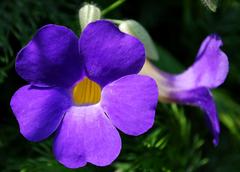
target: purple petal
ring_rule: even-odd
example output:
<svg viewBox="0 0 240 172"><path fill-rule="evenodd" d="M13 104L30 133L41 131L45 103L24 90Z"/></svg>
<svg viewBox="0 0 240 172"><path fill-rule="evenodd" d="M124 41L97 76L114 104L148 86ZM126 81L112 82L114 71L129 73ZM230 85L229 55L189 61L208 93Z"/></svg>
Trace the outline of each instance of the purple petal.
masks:
<svg viewBox="0 0 240 172"><path fill-rule="evenodd" d="M176 75L167 73L159 70L154 66L150 62L146 61L144 66L140 73L146 75L150 76L155 79L157 83L159 91L159 98L161 101L174 102L192 105L200 107L205 113L210 126L211 131L214 137L214 144L218 144L218 136L220 131L219 127L219 123L215 106L214 101L209 93L209 89L214 88L218 86L223 83L226 78L228 71L229 66L227 56L220 48L222 45L222 41L218 36L213 34L207 37L203 42L198 53L195 63L183 73Z"/></svg>
<svg viewBox="0 0 240 172"><path fill-rule="evenodd" d="M16 61L16 70L19 75L24 79L30 83L37 86L55 86L68 87L72 86L75 82L81 78L83 70L82 65L81 59L79 55L78 48L78 37L69 29L63 26L53 25L46 25L38 30L30 42L18 53Z"/></svg>
<svg viewBox="0 0 240 172"><path fill-rule="evenodd" d="M88 162L100 166L105 166L111 164L114 159L119 155L121 148L121 140L118 132L111 122L104 113L98 103L97 105L77 107L72 107L66 114L63 120L62 124L57 133L54 143L54 153L57 160L61 163L67 167L72 168L76 168L84 166Z"/></svg>
<svg viewBox="0 0 240 172"><path fill-rule="evenodd" d="M220 48L222 45L222 40L217 35L213 34L209 36L203 41L203 42L199 50L195 63L187 70L181 74L179 75L172 76L171 80L173 81L176 86L182 89L189 89L197 87L200 87L215 88L222 84L226 78L226 77L228 73L229 66L228 59L226 55Z"/></svg>
<svg viewBox="0 0 240 172"><path fill-rule="evenodd" d="M184 104L194 105L199 107L205 112L205 116L208 123L208 126L214 137L213 141L214 145L217 145L219 141L219 136L220 130L218 116L215 104L210 92L207 88L202 87L196 89L185 91L176 92L172 92L170 96L173 101L178 102Z"/></svg>
<svg viewBox="0 0 240 172"><path fill-rule="evenodd" d="M31 141L39 141L45 139L55 131L59 125L63 117L66 110L70 107L71 101L67 95L65 91L59 88L49 88L51 89L44 88L40 88L28 85L19 89L14 95L11 100L11 107L18 121L20 127L20 131L24 137Z"/></svg>
<svg viewBox="0 0 240 172"><path fill-rule="evenodd" d="M97 21L89 24L82 33L79 42L80 52L84 59L85 63L86 75L92 80L98 83L103 86L123 76L130 74L135 74L139 72L143 65L145 60L145 52L143 44L138 40L134 37L126 34L122 32L112 23L108 21L102 20Z"/></svg>
<svg viewBox="0 0 240 172"><path fill-rule="evenodd" d="M154 121L156 105L157 105L158 97L157 86L154 80L149 77L145 76L135 75L128 75L117 80L109 84L103 88L102 93L101 105L104 109L108 116L116 127L122 131L127 134L136 136L141 134L145 132L152 127Z"/></svg>
<svg viewBox="0 0 240 172"><path fill-rule="evenodd" d="M186 104L200 107L205 113L205 116L208 122L209 126L210 129L214 137L213 143L216 145L218 144L218 139L220 131L218 117L214 101L210 93L208 88L204 87L195 87L187 89L184 89L180 87L178 87L178 83L175 82L175 80L172 80L172 75L167 73L164 73L156 68L147 61L146 62L141 72L143 74L153 77L157 83L159 92L159 100L165 102L174 102L182 104ZM185 83L185 80L182 80L180 84ZM187 77L186 80L188 79Z"/></svg>

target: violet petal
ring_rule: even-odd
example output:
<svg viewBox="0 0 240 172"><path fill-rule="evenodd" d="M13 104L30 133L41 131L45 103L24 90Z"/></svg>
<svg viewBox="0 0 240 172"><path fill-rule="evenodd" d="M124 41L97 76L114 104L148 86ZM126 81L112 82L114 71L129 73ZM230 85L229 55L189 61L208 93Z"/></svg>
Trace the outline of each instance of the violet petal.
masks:
<svg viewBox="0 0 240 172"><path fill-rule="evenodd" d="M24 79L30 83L36 86L49 86L70 87L78 80L82 77L83 70L82 63L82 59L79 55L78 48L78 37L69 29L63 26L50 24L40 28L29 43L18 53L16 61L16 70L19 75Z"/></svg>
<svg viewBox="0 0 240 172"><path fill-rule="evenodd" d="M24 137L31 141L40 141L46 138L50 135L56 130L60 123L63 117L65 112L71 105L71 101L64 90L59 88L40 88L28 85L19 89L13 96L11 100L11 107L18 121L20 127L20 131Z"/></svg>
<svg viewBox="0 0 240 172"><path fill-rule="evenodd" d="M154 121L156 105L157 105L158 97L157 86L155 82L152 78L146 76L136 75L128 75L121 78L109 84L103 88L102 93L102 98L100 104L104 109L110 119L116 127L122 131L127 134L136 136L142 134L152 127Z"/></svg>
<svg viewBox="0 0 240 172"><path fill-rule="evenodd" d="M87 161L98 166L105 166L111 164L116 158L120 152L121 148L121 140L118 132L111 122L104 113L99 104L96 105L85 106L79 107L73 107L67 112L59 129L56 136L54 143L54 153L57 160L64 165L69 168L78 168L86 165Z"/></svg>
<svg viewBox="0 0 240 172"><path fill-rule="evenodd" d="M83 31L81 35L79 43L80 53L84 58L86 74L90 79L100 84L102 87L111 82L123 76L130 74L134 74L138 73L141 69L144 63L145 59L145 52L143 44L139 40L132 36L126 34L122 32L112 23L108 21L102 20L98 20L98 21L90 23Z"/></svg>
<svg viewBox="0 0 240 172"><path fill-rule="evenodd" d="M222 45L222 41L219 36L215 35L217 34L214 34L210 35L205 39L201 45L195 61L194 64L181 74L177 75L174 75L170 76L172 81L171 81L175 86L176 87L183 89L189 89L199 87L215 88L222 84L225 80L228 73L229 67L228 59L226 55L220 48Z"/></svg>

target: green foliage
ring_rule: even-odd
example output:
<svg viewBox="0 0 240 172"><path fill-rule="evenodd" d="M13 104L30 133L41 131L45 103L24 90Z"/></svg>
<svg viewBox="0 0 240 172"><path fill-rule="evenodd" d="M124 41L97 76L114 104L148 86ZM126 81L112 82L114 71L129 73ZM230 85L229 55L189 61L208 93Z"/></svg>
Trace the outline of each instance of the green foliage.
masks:
<svg viewBox="0 0 240 172"><path fill-rule="evenodd" d="M183 108L179 108L174 104L172 105L159 105L158 109L163 109L165 110L157 111L159 116L158 116L156 124L152 132L141 142L143 147L138 150L145 150L145 153L139 152L134 159L135 163L131 163L132 165L130 169L133 171L141 170L142 171L185 171L190 172L195 170L203 165L207 162L206 158L202 157L200 149L204 143L203 139L200 138L198 134L192 134L190 122L187 119L184 113ZM165 117L168 116L168 119Z"/></svg>
<svg viewBox="0 0 240 172"><path fill-rule="evenodd" d="M209 155L208 171L224 172L229 171L233 172L238 171L239 171L240 167L239 161L240 155L240 119L240 104L235 101L234 99L229 96L229 92L226 91L222 89L220 90L215 90L213 93L215 100L216 98L219 115L220 120L222 124L220 141L220 145L215 149L210 150Z"/></svg>
<svg viewBox="0 0 240 172"><path fill-rule="evenodd" d="M217 102L219 112L219 116L221 121L234 137L236 139L240 141L240 117L239 119L240 113L240 104L236 103L228 94L226 91L222 90L218 90L214 91L214 96Z"/></svg>
<svg viewBox="0 0 240 172"><path fill-rule="evenodd" d="M218 0L201 0L202 3L208 8L210 8L208 9L214 12L216 12L218 3Z"/></svg>
<svg viewBox="0 0 240 172"><path fill-rule="evenodd" d="M183 65L177 60L176 59L172 54L162 47L161 46L157 46L158 51L159 55L159 60L156 62L154 62L156 66L158 66L161 70L166 71L172 73L179 73L183 71L185 69Z"/></svg>

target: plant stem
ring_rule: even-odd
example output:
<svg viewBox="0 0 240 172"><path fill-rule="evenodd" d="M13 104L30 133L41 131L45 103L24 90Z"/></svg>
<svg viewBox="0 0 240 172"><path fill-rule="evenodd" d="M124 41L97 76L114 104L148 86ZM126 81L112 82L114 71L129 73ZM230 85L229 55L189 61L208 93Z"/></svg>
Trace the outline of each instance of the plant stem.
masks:
<svg viewBox="0 0 240 172"><path fill-rule="evenodd" d="M124 20L111 19L105 19L108 20L118 25L120 25L123 21Z"/></svg>
<svg viewBox="0 0 240 172"><path fill-rule="evenodd" d="M118 0L103 10L102 11L102 16L104 16L105 15L119 6L126 1L124 0Z"/></svg>

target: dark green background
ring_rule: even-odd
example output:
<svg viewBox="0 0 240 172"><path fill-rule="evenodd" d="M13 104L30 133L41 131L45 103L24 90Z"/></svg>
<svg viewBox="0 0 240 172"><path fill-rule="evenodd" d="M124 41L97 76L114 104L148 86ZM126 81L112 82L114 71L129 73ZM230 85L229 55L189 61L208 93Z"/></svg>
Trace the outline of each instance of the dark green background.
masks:
<svg viewBox="0 0 240 172"><path fill-rule="evenodd" d="M210 33L217 33L222 37L224 44L223 49L229 57L230 65L230 71L226 82L219 88L213 91L218 108L221 125L220 145L215 148L212 144L212 138L204 123L203 114L199 109L192 107L185 107L173 104L158 104L155 126L147 133L139 137L132 137L121 134L123 141L123 148L119 157L111 166L103 168L88 165L84 168L75 170L66 169L55 161L51 151L51 138L41 143L31 143L20 135L17 122L9 106L10 99L15 91L26 83L15 73L14 62L16 54L31 38L38 28L49 23L61 24L70 27L79 35L80 29L78 21L78 11L84 2L79 0L44 0L40 1L22 0L0 0L0 7L0 172L33 172L106 171L126 172L131 171L156 172L162 171L169 172L213 171L220 172L240 172L240 99L239 95L240 87L240 4L238 0L225 0L219 1L217 12L212 12L202 4L200 0L128 0L119 7L104 16L105 18L120 19L134 19L138 21L149 31L159 50L160 59L156 64L162 69L169 72L180 72L191 65L202 40ZM92 1L103 10L115 1L97 1Z"/></svg>

